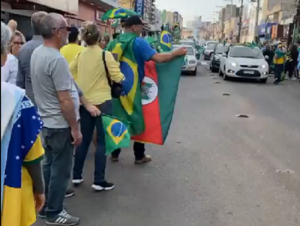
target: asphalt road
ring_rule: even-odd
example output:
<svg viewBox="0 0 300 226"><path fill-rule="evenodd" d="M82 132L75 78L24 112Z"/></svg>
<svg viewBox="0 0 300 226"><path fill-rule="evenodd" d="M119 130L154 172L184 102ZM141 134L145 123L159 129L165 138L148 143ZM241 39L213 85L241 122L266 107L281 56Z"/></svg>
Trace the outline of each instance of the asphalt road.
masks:
<svg viewBox="0 0 300 226"><path fill-rule="evenodd" d="M91 190L93 167L93 149L89 154L85 172L85 182L77 191L76 196L66 201L68 211L81 217L81 226L241 226L300 226L300 83L291 81L279 86L274 86L270 81L267 85L254 82L224 81L215 74L209 73L206 66L201 65L197 76L182 76L172 127L166 144L162 146L147 145L147 153L153 155L153 162L143 166L133 165L133 156L131 148L123 151L119 164L108 163L107 178L116 184L115 190L110 192L96 193ZM246 114L250 118L237 118L236 114ZM40 221L36 226L45 226ZM231 96L222 96L227 92Z"/></svg>

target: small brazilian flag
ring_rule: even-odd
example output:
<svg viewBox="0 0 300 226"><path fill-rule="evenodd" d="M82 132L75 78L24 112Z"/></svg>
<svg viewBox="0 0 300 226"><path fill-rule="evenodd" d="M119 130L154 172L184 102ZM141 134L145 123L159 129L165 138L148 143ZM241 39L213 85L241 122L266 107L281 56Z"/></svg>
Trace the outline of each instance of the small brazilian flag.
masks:
<svg viewBox="0 0 300 226"><path fill-rule="evenodd" d="M129 147L130 143L131 137L128 131L128 127L124 123L117 119L113 117L107 115L103 115L102 118L105 136L106 152L107 155L111 154L113 151L119 148L125 147Z"/></svg>

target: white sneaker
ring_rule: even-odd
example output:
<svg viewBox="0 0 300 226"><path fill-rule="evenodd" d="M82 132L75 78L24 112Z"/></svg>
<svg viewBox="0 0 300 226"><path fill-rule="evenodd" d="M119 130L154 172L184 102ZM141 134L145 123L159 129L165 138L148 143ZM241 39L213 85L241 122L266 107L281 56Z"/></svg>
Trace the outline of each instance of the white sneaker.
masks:
<svg viewBox="0 0 300 226"><path fill-rule="evenodd" d="M84 180L82 179L73 179L72 182L74 185L78 185L82 184Z"/></svg>
<svg viewBox="0 0 300 226"><path fill-rule="evenodd" d="M298 79L294 77L292 77L292 78L290 79L294 81Z"/></svg>

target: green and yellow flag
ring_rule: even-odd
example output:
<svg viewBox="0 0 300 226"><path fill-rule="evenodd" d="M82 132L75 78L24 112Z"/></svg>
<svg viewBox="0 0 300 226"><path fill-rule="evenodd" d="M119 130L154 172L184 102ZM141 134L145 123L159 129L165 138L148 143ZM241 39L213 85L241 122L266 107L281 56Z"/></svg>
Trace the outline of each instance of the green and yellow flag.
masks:
<svg viewBox="0 0 300 226"><path fill-rule="evenodd" d="M112 153L115 150L119 148L128 147L130 146L130 142L131 138L130 134L128 131L128 125L113 117L107 115L103 115L102 118L103 125L105 134L106 154L108 155Z"/></svg>
<svg viewBox="0 0 300 226"><path fill-rule="evenodd" d="M158 48L158 51L161 53L166 52L170 52L172 49L172 36L170 32L166 31L162 31L161 35L160 36L160 40Z"/></svg>
<svg viewBox="0 0 300 226"><path fill-rule="evenodd" d="M131 135L137 135L142 133L145 129L145 125L143 115L142 105L141 98L141 90L138 72L138 66L134 55L133 48L133 44L138 35L131 33L125 33L119 35L110 45L108 50L112 52L115 57L120 64L120 68L122 72L126 78L122 83L123 91L119 99L113 99L113 108L115 116L122 121L127 121L131 123L129 131Z"/></svg>

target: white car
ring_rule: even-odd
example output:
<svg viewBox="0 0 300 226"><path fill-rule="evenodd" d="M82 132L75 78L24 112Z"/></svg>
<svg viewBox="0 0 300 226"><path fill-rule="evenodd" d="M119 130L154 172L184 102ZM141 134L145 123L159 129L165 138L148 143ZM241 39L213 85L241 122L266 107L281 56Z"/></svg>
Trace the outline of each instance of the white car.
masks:
<svg viewBox="0 0 300 226"><path fill-rule="evenodd" d="M194 40L188 39L186 40L180 40L180 45L191 46L195 49L196 49L196 45Z"/></svg>
<svg viewBox="0 0 300 226"><path fill-rule="evenodd" d="M195 55L199 54L198 50L196 48L196 44L194 40L188 39L186 40L182 40L180 41L180 45L191 46L194 48L195 54Z"/></svg>
<svg viewBox="0 0 300 226"><path fill-rule="evenodd" d="M188 45L174 45L173 47L174 49L182 47L185 47L187 50L186 60L185 64L182 69L182 72L188 72L194 74L192 75L197 75L197 70L198 62L196 56L196 51L192 46Z"/></svg>
<svg viewBox="0 0 300 226"><path fill-rule="evenodd" d="M268 78L269 66L265 59L261 50L257 47L249 47L240 45L236 45L229 48L228 52L222 55L220 61L220 68L219 72L220 76L223 76L224 80L226 80L231 77L253 79L261 81L262 83L266 83Z"/></svg>

